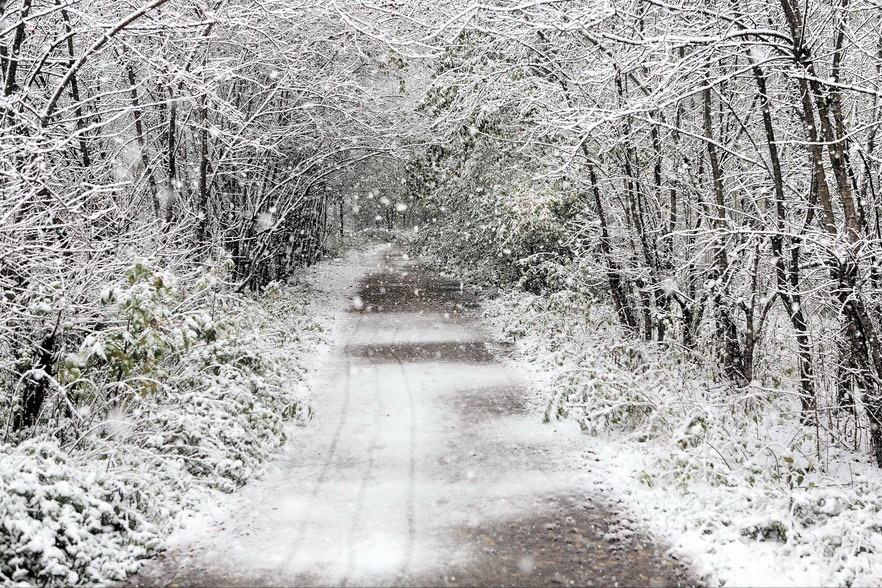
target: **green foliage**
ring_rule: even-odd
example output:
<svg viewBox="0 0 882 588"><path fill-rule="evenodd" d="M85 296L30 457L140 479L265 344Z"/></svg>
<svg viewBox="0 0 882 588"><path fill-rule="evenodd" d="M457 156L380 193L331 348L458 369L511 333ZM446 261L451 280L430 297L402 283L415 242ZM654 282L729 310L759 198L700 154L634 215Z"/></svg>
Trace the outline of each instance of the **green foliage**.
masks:
<svg viewBox="0 0 882 588"><path fill-rule="evenodd" d="M158 551L162 539L177 523L176 514L204 500L208 489L230 492L247 482L269 455L285 441L290 421L305 422L311 415L305 394L304 364L327 335L327 330L315 317L317 304L327 308L329 293L305 283L297 287L277 283L260 299L231 295L216 298L203 295L217 282L209 271L193 281L194 288L182 288L174 277L142 263L133 265L119 285L102 293L103 321L75 352L65 357L58 379L58 395L68 418L40 421L41 438L0 447L0 485L7 498L0 501L0 582L47 585L106 584L123 579L138 569L138 561ZM225 320L213 322L208 311L212 305Z"/></svg>
<svg viewBox="0 0 882 588"><path fill-rule="evenodd" d="M480 161L480 154L489 152L491 146L482 143L476 149L477 157L460 167L458 162L444 156L432 170L438 181L429 183L440 187L426 192L421 200L422 221L416 244L446 264L470 268L483 275L486 280L497 285L519 283L526 289L533 292L561 289L566 284L558 268L573 256L567 245L566 227L576 207L577 197L564 189L560 182L537 183L522 173L513 172L504 177L495 177Z"/></svg>
<svg viewBox="0 0 882 588"><path fill-rule="evenodd" d="M125 286L110 288L102 294L101 301L108 311L104 328L96 330L82 341L78 351L67 355L59 366L58 383L67 388L69 395L81 402L93 399L97 383L122 382L126 390L141 394L155 393L174 362L170 356L184 352L194 345L213 342L217 336L216 324L205 311L181 312L184 294L178 289L176 281L169 273L156 270L145 263L140 262L133 265L125 274Z"/></svg>

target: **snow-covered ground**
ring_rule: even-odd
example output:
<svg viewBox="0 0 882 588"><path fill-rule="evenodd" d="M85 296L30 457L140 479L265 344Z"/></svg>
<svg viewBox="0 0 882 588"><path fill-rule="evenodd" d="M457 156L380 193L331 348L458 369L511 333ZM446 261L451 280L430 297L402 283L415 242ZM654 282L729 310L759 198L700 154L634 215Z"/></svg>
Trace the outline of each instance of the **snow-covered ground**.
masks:
<svg viewBox="0 0 882 588"><path fill-rule="evenodd" d="M573 418L584 428L585 469L591 478L590 486L638 519L646 529L669 544L675 554L692 562L695 571L710 585L792 586L879 585L882 579L882 476L864 455L843 450L817 455L812 437L796 420L794 407L779 395L749 394L734 395L688 358L668 348L665 352L623 336L612 324L607 307L567 292L542 297L514 291L486 304L486 326L499 341L516 341L514 357L532 370L536 404L550 419Z"/></svg>
<svg viewBox="0 0 882 588"><path fill-rule="evenodd" d="M465 573L489 569L480 550L471 549L469 529L483 530L496 522L554 516L548 509L535 511L536 496L585 494L603 504L592 514L615 534L633 527L651 532L710 585L875 585L882 581L882 477L864 456L844 450L815 453L811 431L799 426L786 396L754 390L735 395L692 357L625 338L612 324L609 309L569 291L541 297L514 291L485 304L485 327L498 342L516 342L511 371L457 355L482 344L482 334L417 300L409 312L345 313L353 306L377 304L356 295L359 278L381 264L387 245L313 265L288 284L271 286L259 297L226 296L214 309L217 340L187 348L162 391L106 418L96 442L65 447L44 438L0 451L0 549L3 583L41 584L102 583L136 572L142 560L168 545L179 556L198 544L214 573L225 573L218 562L244 569L248 561L301 578L319 568L324 578L425 578L436 570L466 565ZM534 380L524 413L500 415L492 393L522 388L509 382L525 367ZM409 498L383 479L418 480L424 464L434 481L419 487L419 499ZM332 479L321 459L343 421L348 430L335 451L340 480ZM280 541L272 520L312 537L292 557L290 540ZM432 351L454 354L442 366L422 359L405 369L401 353ZM346 395L326 393L330 389L361 395L375 404L350 406L348 421L339 419ZM364 460L390 471L353 480L344 475ZM412 420L420 425L420 452L411 455ZM221 495L262 476L266 479L231 498ZM512 538L499 530L493 562ZM303 432L315 409L326 417L317 427ZM358 352L392 354L388 362L372 362ZM236 543L207 540L219 531L236 538ZM424 287L408 285L401 292L418 297ZM315 484L295 486L297 470ZM454 390L471 392L438 406ZM421 524L420 542L397 541L412 535ZM308 493L323 484L337 494ZM351 496L364 496L362 507L354 509ZM430 393L408 400L411 388ZM557 560L535 561L556 571ZM490 419L470 421L476 409ZM236 508L263 518L238 517ZM415 457L415 469L399 468ZM376 288L388 297L387 283ZM602 535L592 545L609 543Z"/></svg>
<svg viewBox="0 0 882 588"><path fill-rule="evenodd" d="M201 516L172 538L171 548L133 579L135 585L460 585L579 585L622 582L626 585L681 585L689 581L681 567L624 524L588 487L588 478L577 470L582 451L578 426L572 421L544 425L535 411L524 408L525 380L521 371L489 354L470 307L474 300L454 282L425 271L398 250L387 253L381 269L362 281L355 307L346 317L330 361L322 368L313 425L290 438L283 453L267 469L267 475Z"/></svg>
<svg viewBox="0 0 882 588"><path fill-rule="evenodd" d="M62 443L48 436L0 449L0 583L41 584L107 583L137 571L141 560L161 549L168 533L198 510L215 502L219 492L232 492L261 472L262 465L295 430L310 421L312 379L332 346L336 322L347 307L359 275L370 268L366 259L381 249L375 246L371 250L328 260L300 272L289 284L272 284L259 296L239 296L219 291L185 312L177 310L192 292L184 288L153 289L153 273L145 273L149 280L107 295L127 301L137 298L150 315L153 330L146 339L171 350L158 379L97 421L89 439ZM108 357L109 342L95 338L78 360L86 376L91 356ZM174 283L170 276L163 276L162 283Z"/></svg>

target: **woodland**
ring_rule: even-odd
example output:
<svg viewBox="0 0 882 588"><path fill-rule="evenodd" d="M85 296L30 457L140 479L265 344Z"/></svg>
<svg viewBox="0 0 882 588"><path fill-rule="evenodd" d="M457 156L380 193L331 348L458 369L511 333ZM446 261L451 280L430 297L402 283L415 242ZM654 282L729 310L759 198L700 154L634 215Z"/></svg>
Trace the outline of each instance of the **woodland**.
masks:
<svg viewBox="0 0 882 588"><path fill-rule="evenodd" d="M693 372L705 393L669 385L666 393L598 391L596 379L571 374L559 381L545 418L578 417L587 431L608 428L661 432L684 452L700 446L731 469L742 458L792 490L852 459L882 466L882 136L882 7L874 0L543 0L431 3L420 0L0 0L0 487L2 506L0 582L100 582L123 576L156 547L155 523L171 517L166 498L151 498L152 478L125 474L144 459L162 463L162 495L182 494L182 475L228 492L243 484L283 438L282 420L303 418L307 406L271 391L284 362L240 334L249 314L311 266L366 237L397 240L492 293L519 291L544 300L561 322L546 337L580 337L565 326L593 314L625 344L614 365L641 377L662 364ZM74 534L34 548L51 513L33 501L50 485L76 505L87 535L91 507L116 538L73 554ZM246 415L255 442L217 439L225 419ZM788 447L780 457L757 431L773 411L775 438ZM242 393L230 408L212 404L219 389ZM105 479L86 473L96 464L115 475ZM738 444L752 436L763 438L756 451ZM708 445L714 438L731 445L731 454ZM80 490L58 491L60 479Z"/></svg>

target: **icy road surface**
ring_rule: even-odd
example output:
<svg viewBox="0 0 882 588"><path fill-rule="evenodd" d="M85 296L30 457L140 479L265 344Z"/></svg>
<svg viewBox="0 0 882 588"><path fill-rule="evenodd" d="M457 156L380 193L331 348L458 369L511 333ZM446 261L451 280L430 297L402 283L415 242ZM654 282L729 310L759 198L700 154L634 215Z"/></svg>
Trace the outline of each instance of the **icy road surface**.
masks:
<svg viewBox="0 0 882 588"><path fill-rule="evenodd" d="M315 420L290 439L283 458L270 467L266 476L237 493L227 511L149 564L133 582L137 585L549 585L682 585L692 583L687 573L659 547L632 530L604 505L603 497L586 495L580 472L587 468L584 447L574 423L542 424L540 411L527 409L524 377L510 364L497 359L475 324L475 300L455 282L423 269L394 248L385 250L369 261L376 266L359 285L359 293L341 327L341 341L324 370L323 383L315 395Z"/></svg>

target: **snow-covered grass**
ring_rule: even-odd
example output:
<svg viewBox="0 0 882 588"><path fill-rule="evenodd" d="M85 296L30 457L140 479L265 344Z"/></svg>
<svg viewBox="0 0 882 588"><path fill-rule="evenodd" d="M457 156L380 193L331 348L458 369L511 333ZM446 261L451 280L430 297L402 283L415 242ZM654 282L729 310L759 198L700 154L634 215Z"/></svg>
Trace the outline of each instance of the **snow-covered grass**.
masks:
<svg viewBox="0 0 882 588"><path fill-rule="evenodd" d="M310 377L330 346L335 317L344 309L349 288L364 269L361 256L351 255L315 265L287 284L273 284L258 296L232 295L219 288L180 288L171 276L142 265L135 268L126 283L102 295L120 321L84 341L79 351L66 358L53 387L56 397L71 401L64 418L24 444L0 446L0 583L64 585L106 583L136 571L140 560L162 548L164 538L188 513L209 501L213 492L231 492L259 473L262 464L285 440L292 422L302 424L309 420ZM202 302L184 304L183 298L202 291ZM106 404L96 407L96 397Z"/></svg>
<svg viewBox="0 0 882 588"><path fill-rule="evenodd" d="M710 365L676 346L642 343L620 332L608 305L570 291L537 296L517 291L485 303L487 328L501 341L516 341L515 354L531 369L546 419L576 418L586 433L586 467L593 472L597 491L615 500L659 537L668 542L675 553L690 560L702 580L712 585L878 585L882 578L882 476L866 457L825 438L821 444L816 436L826 434L799 424L796 400L786 393L757 385L747 390L732 390Z"/></svg>

